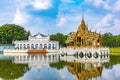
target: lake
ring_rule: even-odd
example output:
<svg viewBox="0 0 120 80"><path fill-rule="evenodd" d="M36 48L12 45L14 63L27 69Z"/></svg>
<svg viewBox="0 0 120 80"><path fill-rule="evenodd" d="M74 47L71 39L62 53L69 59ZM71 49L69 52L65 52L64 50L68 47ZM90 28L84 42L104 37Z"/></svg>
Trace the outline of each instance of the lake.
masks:
<svg viewBox="0 0 120 80"><path fill-rule="evenodd" d="M109 62L105 62L101 60L100 60L97 62L83 62L75 61L72 59L76 56L70 56L70 60L72 61L65 60L61 60L60 57L58 57L55 55L50 56L46 57L46 55L29 55L27 56L14 56L11 58L6 58L2 57L0 60L0 80L6 79L7 80L15 80L13 79L20 80L120 80L120 73L119 75L120 69L120 57L115 56L111 56ZM1 56L3 56L2 54Z"/></svg>
<svg viewBox="0 0 120 80"><path fill-rule="evenodd" d="M3 49L14 49L16 47L12 45L0 45L0 51L3 51Z"/></svg>

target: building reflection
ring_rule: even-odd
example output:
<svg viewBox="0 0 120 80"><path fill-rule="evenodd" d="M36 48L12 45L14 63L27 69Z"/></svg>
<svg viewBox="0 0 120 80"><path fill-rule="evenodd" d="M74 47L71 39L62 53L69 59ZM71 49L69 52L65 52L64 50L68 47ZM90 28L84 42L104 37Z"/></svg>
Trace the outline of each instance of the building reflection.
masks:
<svg viewBox="0 0 120 80"><path fill-rule="evenodd" d="M96 78L97 79L99 77L101 77L103 66L102 64L106 62L109 62L109 58L107 59L108 58L101 60L103 59L89 60L91 61L85 60L79 60L79 58L75 58L75 56L67 56L66 54L66 59L64 55L64 57L60 57L62 56L57 54L51 53L50 54L42 55L35 55L35 54L19 56L14 56L14 58L13 62L19 64L28 64L28 66L29 68L34 67L40 69L42 67L54 67L58 69L59 71L60 67L62 69L63 67L67 67L68 71L74 75L79 79L77 80L88 80L88 79L92 80L92 78Z"/></svg>
<svg viewBox="0 0 120 80"><path fill-rule="evenodd" d="M38 68L45 67L49 67L50 62L51 63L55 63L59 61L59 60L58 56L59 58L58 54L50 53L51 54L37 55L38 54L24 55L14 56L14 58L13 62L19 64L28 64L29 68L33 67Z"/></svg>
<svg viewBox="0 0 120 80"><path fill-rule="evenodd" d="M86 80L91 79L92 80L92 78L96 78L101 76L103 67L102 64L103 63L82 63L74 61L75 62L67 62L67 65L68 71L72 73L72 74L77 76L78 80Z"/></svg>

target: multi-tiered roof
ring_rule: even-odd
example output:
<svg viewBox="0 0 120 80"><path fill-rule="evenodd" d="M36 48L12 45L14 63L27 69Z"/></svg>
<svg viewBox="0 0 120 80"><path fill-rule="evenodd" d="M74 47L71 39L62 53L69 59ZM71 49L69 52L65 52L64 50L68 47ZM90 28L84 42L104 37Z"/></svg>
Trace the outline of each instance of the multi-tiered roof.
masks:
<svg viewBox="0 0 120 80"><path fill-rule="evenodd" d="M78 27L78 28L76 32L71 34L72 35L69 35L66 41L67 46L74 46L75 48L75 46L79 47L84 46L96 46L94 47L100 46L102 42L102 38L100 34L96 33L96 30L95 32L91 32L91 30L88 30L88 26L85 24L84 17L82 17L82 20L79 26Z"/></svg>

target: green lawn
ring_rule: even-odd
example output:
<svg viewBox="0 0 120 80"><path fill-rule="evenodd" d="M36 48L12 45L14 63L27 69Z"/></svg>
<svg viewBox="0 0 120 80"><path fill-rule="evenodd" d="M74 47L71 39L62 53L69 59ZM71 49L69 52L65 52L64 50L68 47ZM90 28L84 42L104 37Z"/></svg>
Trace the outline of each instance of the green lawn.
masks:
<svg viewBox="0 0 120 80"><path fill-rule="evenodd" d="M115 47L117 48L110 48L110 55L120 56L120 47Z"/></svg>

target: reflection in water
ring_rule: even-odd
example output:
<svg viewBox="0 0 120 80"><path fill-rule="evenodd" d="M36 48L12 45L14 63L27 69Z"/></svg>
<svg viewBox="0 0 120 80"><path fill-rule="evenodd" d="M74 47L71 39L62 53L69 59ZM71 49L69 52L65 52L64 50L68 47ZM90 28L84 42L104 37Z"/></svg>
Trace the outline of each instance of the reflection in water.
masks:
<svg viewBox="0 0 120 80"><path fill-rule="evenodd" d="M85 80L95 78L100 77L102 72L102 68L103 68L101 64L99 63L80 63L72 62L71 64L71 62L67 64L67 67L70 72L75 75L76 75L79 80L82 79L80 80Z"/></svg>
<svg viewBox="0 0 120 80"><path fill-rule="evenodd" d="M16 70L16 75L18 73L22 74L22 75L15 77L15 74L14 77L16 78L12 78L8 77L9 79L13 79L18 78L18 80L89 80L87 79L94 80L108 80L110 79L115 80L119 80L120 76L120 75L115 75L113 76L112 73L113 73L117 74L113 70L120 71L118 67L120 67L120 65L114 66L114 64L118 64L119 61L115 61L115 60L119 60L120 58L113 57L112 59L112 56L110 61L109 63L109 58L101 59L97 58L99 59L90 60L86 59L80 59L75 57L77 56L69 56L65 55L63 56L56 54L50 53L52 54L40 55L36 55L20 56L14 56L13 63L8 63L11 64L17 69L14 69L9 67L10 70L13 71L11 70ZM1 76L6 74L1 74L0 77L4 79L6 78ZM23 71L21 70L24 70L26 65L28 65L27 66L25 71ZM25 66L24 66L20 68L20 65L25 65ZM9 70L7 73L11 74L11 72ZM1 66L0 67L0 69L3 69ZM22 73L18 72L17 71L22 71L21 72ZM109 77L107 76L112 76L111 75L114 77ZM10 75L5 75L8 76L12 76ZM111 73L109 73L110 71ZM113 63L114 62L116 63Z"/></svg>
<svg viewBox="0 0 120 80"><path fill-rule="evenodd" d="M24 75L25 72L29 70L28 66L26 65L28 64L16 64L11 62L13 61L9 60L0 60L0 77L7 80L10 79L16 79Z"/></svg>
<svg viewBox="0 0 120 80"><path fill-rule="evenodd" d="M52 54L41 55L37 55L33 54L29 55L15 56L14 57L14 61L12 62L17 63L28 64L29 68L33 67L40 68L46 66L44 67L49 67L49 63L54 63L59 61L59 60L58 56L59 58L58 54L54 54L50 53Z"/></svg>

